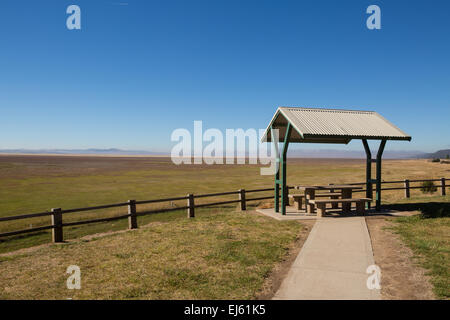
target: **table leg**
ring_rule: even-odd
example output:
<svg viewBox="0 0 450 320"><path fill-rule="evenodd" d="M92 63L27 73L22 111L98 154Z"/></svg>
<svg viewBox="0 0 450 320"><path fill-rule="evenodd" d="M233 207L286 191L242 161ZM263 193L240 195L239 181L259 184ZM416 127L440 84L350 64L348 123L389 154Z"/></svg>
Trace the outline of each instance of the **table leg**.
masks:
<svg viewBox="0 0 450 320"><path fill-rule="evenodd" d="M350 189L342 189L342 199L351 199L352 197L352 190ZM345 213L349 213L351 209L351 203L342 203L342 211Z"/></svg>
<svg viewBox="0 0 450 320"><path fill-rule="evenodd" d="M358 201L360 202L356 202L356 209L357 215L362 216L366 215L365 214L365 202L363 201Z"/></svg>
<svg viewBox="0 0 450 320"><path fill-rule="evenodd" d="M321 204L317 204L317 217L320 218L324 216L326 211L326 207L325 203L319 203Z"/></svg>
<svg viewBox="0 0 450 320"><path fill-rule="evenodd" d="M337 209L338 207L338 203L332 203L331 205L332 209ZM331 199L339 199L339 196L331 196ZM334 193L335 191L334 189L330 189L330 193Z"/></svg>
<svg viewBox="0 0 450 320"><path fill-rule="evenodd" d="M315 199L315 190L313 189L311 190L305 190L305 200L306 212L309 213L313 213L314 211L314 205L309 203L309 200L311 200Z"/></svg>

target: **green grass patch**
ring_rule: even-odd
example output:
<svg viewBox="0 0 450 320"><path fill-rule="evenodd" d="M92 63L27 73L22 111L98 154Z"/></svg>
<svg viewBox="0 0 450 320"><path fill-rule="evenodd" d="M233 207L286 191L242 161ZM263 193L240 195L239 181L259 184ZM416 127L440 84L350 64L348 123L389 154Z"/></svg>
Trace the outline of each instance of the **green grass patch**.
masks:
<svg viewBox="0 0 450 320"><path fill-rule="evenodd" d="M418 263L428 270L434 289L435 294L442 299L450 299L450 259L449 255L450 249L450 218L446 217L438 218L426 218L422 214L417 216L405 217L393 220L395 223L393 230L399 234L405 242L414 252Z"/></svg>
<svg viewBox="0 0 450 320"><path fill-rule="evenodd" d="M203 299L250 299L255 298L263 283L277 262L282 260L297 237L302 227L298 221L277 221L254 213L229 211L199 214L195 219L178 218L167 222L156 222L145 227L132 231L104 236L88 241L79 241L74 243L45 246L19 256L0 259L0 299ZM66 285L66 267L75 264L81 268L81 290L67 290Z"/></svg>

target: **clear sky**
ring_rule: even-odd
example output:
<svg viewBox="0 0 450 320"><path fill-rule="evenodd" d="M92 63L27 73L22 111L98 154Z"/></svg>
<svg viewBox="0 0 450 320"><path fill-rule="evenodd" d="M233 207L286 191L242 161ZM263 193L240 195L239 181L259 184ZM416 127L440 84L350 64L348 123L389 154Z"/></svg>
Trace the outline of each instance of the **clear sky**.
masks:
<svg viewBox="0 0 450 320"><path fill-rule="evenodd" d="M375 110L413 137L413 141L388 144L387 149L432 151L450 147L450 1L349 1L318 1L210 0L206 1L70 0L38 1L0 0L0 149L23 148L116 148L140 150L169 151L172 145L170 135L175 128L193 129L193 120L202 120L204 128L265 128L278 106L301 106ZM71 3L81 7L81 30L67 30L66 25L66 9ZM366 7L376 3L381 9L381 30L369 30L366 26ZM362 150L361 143L354 142L347 148ZM317 144L306 148L319 148Z"/></svg>

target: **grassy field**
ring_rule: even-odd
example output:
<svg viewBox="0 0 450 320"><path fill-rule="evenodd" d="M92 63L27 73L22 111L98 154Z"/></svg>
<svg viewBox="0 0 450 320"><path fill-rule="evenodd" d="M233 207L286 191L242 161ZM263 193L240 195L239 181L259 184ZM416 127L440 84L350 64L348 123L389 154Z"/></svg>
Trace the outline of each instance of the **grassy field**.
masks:
<svg viewBox="0 0 450 320"><path fill-rule="evenodd" d="M168 222L155 222L136 230L99 237L89 240L79 240L69 243L47 245L19 255L0 257L0 299L207 299L250 299L256 297L265 279L274 267L286 254L301 230L302 225L295 221L278 221L253 213L242 213L231 211L226 213L212 212L200 214L194 219L180 219ZM66 286L66 268L70 265L78 265L81 270L81 290L68 290Z"/></svg>
<svg viewBox="0 0 450 320"><path fill-rule="evenodd" d="M403 217L391 220L396 224L390 230L400 235L402 239L413 251L415 255L416 262L424 268L431 277L434 292L437 297L441 299L450 299L450 196L447 192L446 196L417 195L416 197L401 201L401 203L393 201L387 205L388 208L396 210L413 211L419 211L423 214L409 217Z"/></svg>
<svg viewBox="0 0 450 320"><path fill-rule="evenodd" d="M399 234L408 246L412 249L416 256L417 262L421 265L428 271L431 278L434 290L436 296L442 299L450 299L450 217L436 218L427 218L425 219L420 216L413 216L411 217L406 217L393 220L395 223L393 230Z"/></svg>
<svg viewBox="0 0 450 320"><path fill-rule="evenodd" d="M260 165L174 165L169 158L155 157L104 157L82 156L26 156L0 155L0 216L6 216L46 211L58 207L65 209L121 202L131 199L142 200L185 195L189 193L195 194L267 187L273 187L273 177L260 175ZM288 164L288 184L293 184L362 182L365 178L365 161L356 159L289 159ZM448 176L450 165L428 162L424 160L384 160L383 165L383 180L389 180L438 178ZM0 253L49 242L50 232L44 231L31 235L17 236L0 240ZM126 220L107 223L101 223L65 228L65 239L75 238L94 233L125 229L127 224ZM0 232L49 225L50 217L35 218L8 222L0 222ZM121 214L126 212L126 207L120 208L64 215L64 221L69 222ZM139 224L183 218L186 212L180 211L149 216L139 218ZM383 191L383 199L385 203L403 201L403 191ZM228 197L203 199L197 203L236 199L236 194ZM426 198L417 190L412 190L410 195L414 198L420 196ZM185 201L177 201L172 206L185 206ZM235 206L224 206L220 210L234 210ZM254 194L256 196L271 195L271 192Z"/></svg>
<svg viewBox="0 0 450 320"><path fill-rule="evenodd" d="M0 256L0 299L84 299L244 299L256 297L265 279L275 265L283 259L302 229L302 225L296 221L281 222L257 215L251 210L261 203L257 201L248 206L248 212L238 212L235 205L198 209L195 219L186 219L185 210L156 214L138 218L140 229L128 232L113 233L109 231L126 230L127 220L65 228L64 239L75 239L63 244L47 244L50 240L50 232L43 232L0 240L0 253L42 244L46 245ZM0 216L39 212L55 207L70 208L121 202L131 199L141 200L185 195L268 187L273 186L273 177L260 175L258 165L175 166L166 158L87 157L63 156L0 156ZM448 218L422 219L412 217L399 220L396 230L416 253L420 263L431 272L438 297L448 298ZM365 166L364 160L290 159L288 170L288 184L364 182ZM383 179L390 180L439 178L448 175L450 166L423 160L385 160L383 164ZM412 210L434 213L441 208L448 209L450 196L426 195L417 190L411 190L411 199L404 199L401 191L383 191L383 202L393 209ZM12 222L0 222L0 232L49 224L49 216ZM66 222L122 214L127 208L113 209L63 215ZM68 276L65 272L68 265L79 265L82 272L82 290L67 290L65 282ZM235 199L236 194L228 197L197 199L206 202ZM170 204L174 206L185 206L183 201ZM253 197L272 194L268 192L251 196Z"/></svg>

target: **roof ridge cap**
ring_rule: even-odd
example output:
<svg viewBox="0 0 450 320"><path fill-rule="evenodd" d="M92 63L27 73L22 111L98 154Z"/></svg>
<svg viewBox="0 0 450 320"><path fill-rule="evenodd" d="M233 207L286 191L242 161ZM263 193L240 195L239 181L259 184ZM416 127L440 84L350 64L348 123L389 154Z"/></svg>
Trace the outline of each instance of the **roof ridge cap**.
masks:
<svg viewBox="0 0 450 320"><path fill-rule="evenodd" d="M294 109L306 111L307 110L321 112L329 111L330 112L334 112L361 113L370 113L374 114L378 113L376 111L368 110L359 110L339 109L322 108L316 107L297 107L281 106L283 107L279 107L279 109Z"/></svg>

